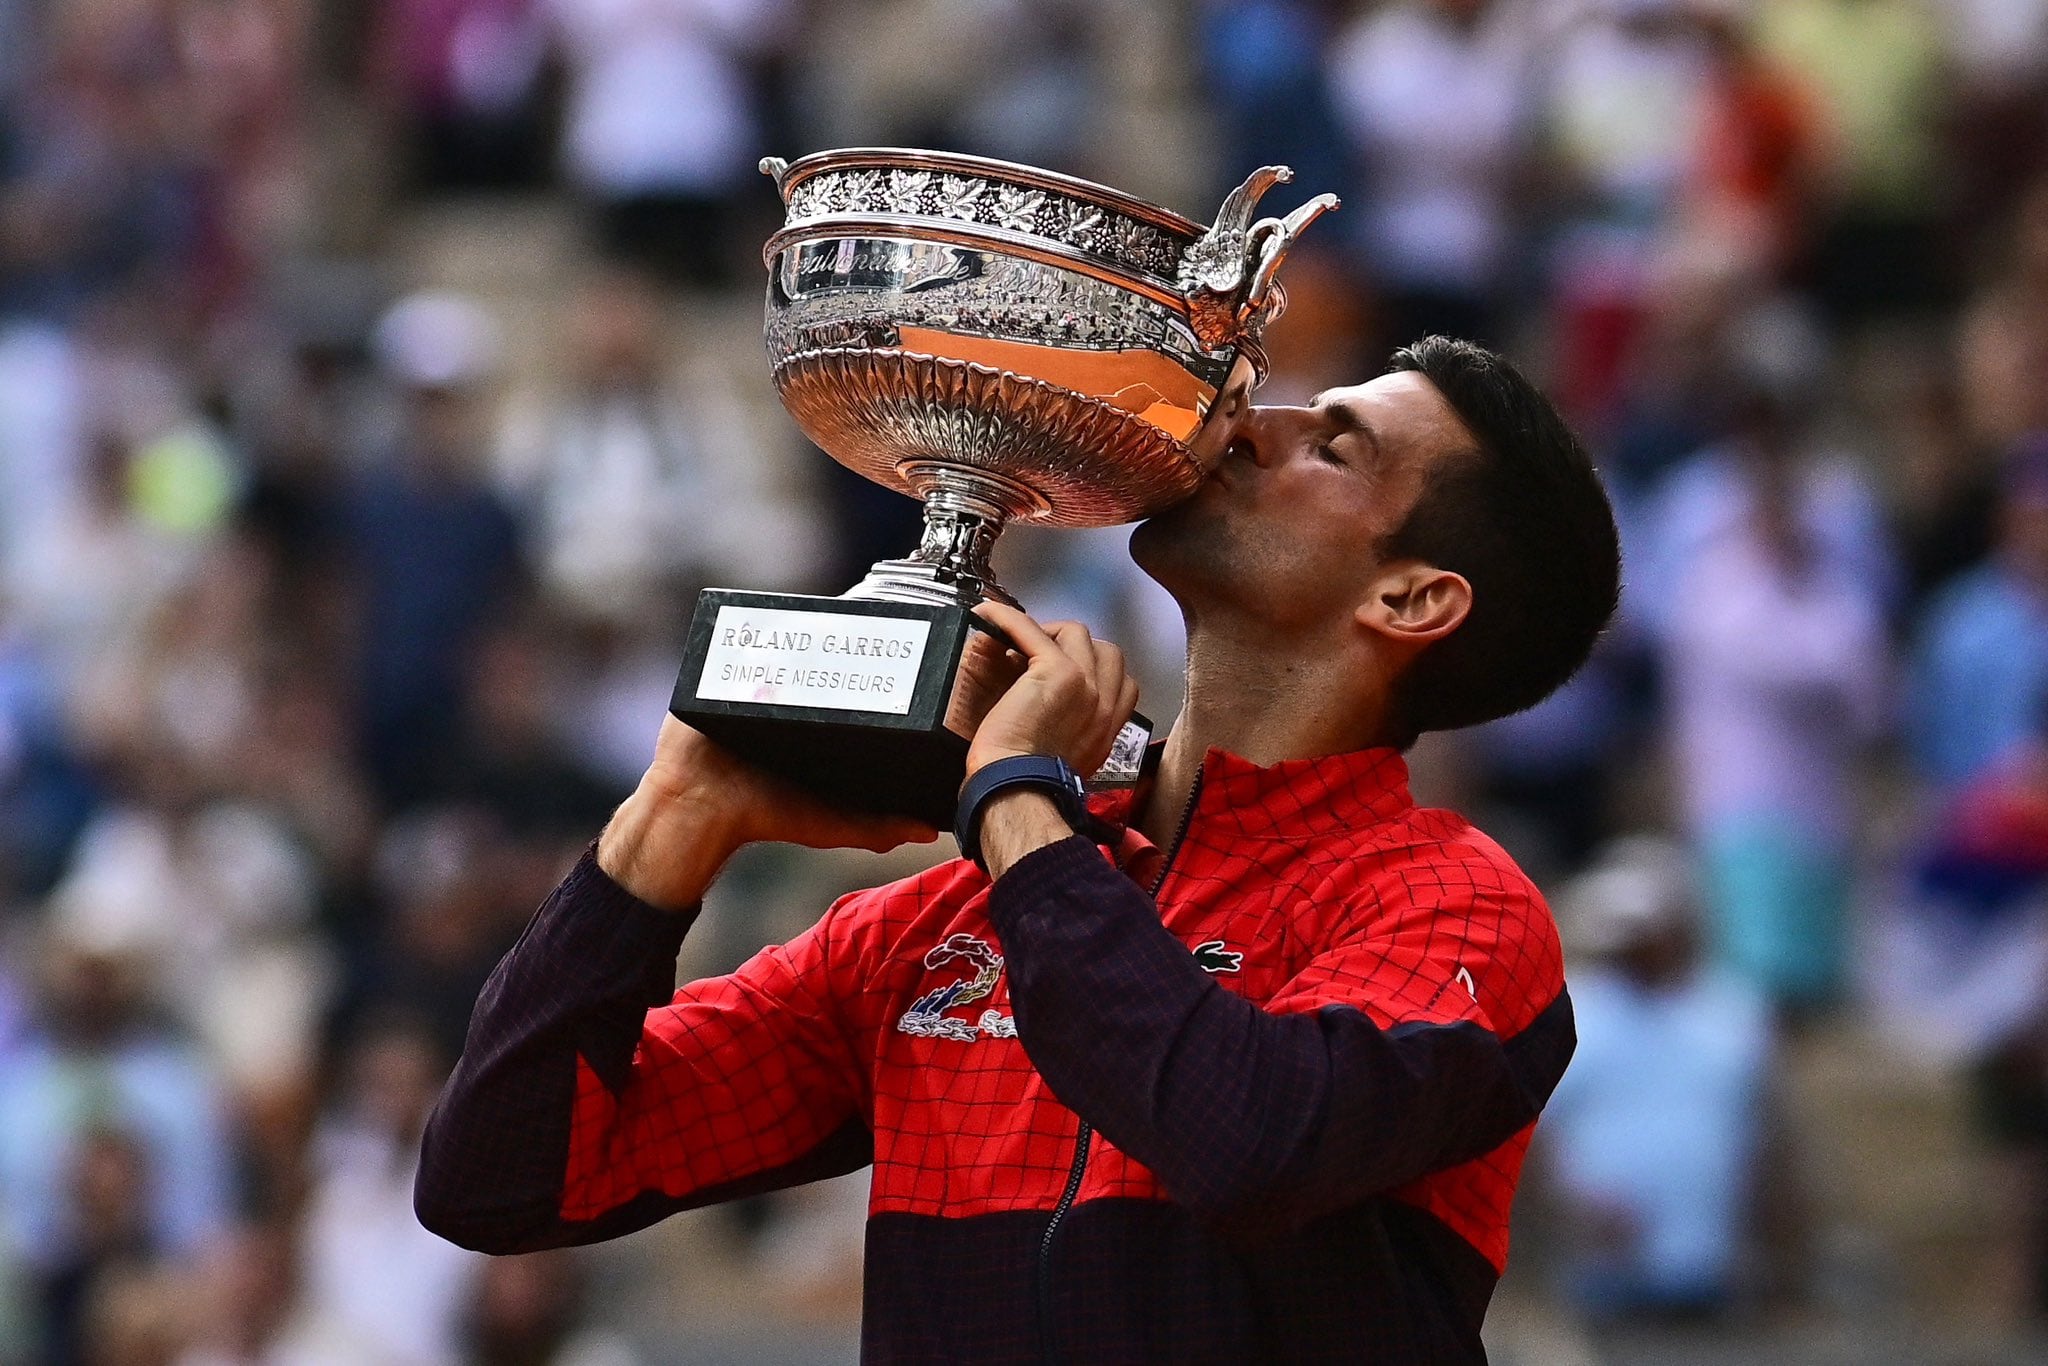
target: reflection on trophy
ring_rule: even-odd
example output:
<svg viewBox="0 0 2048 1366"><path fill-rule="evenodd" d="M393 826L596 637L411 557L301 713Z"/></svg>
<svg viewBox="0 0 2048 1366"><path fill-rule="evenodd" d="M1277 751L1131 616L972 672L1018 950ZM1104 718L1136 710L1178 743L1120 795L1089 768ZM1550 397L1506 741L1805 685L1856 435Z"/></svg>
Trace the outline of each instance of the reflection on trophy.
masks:
<svg viewBox="0 0 2048 1366"><path fill-rule="evenodd" d="M1016 675L1015 655L969 610L983 598L1016 601L993 581L989 552L1006 521L1089 528L1143 519L1192 493L1227 445L1267 367L1260 336L1285 303L1275 275L1294 238L1337 199L1322 194L1284 218L1252 219L1259 197L1292 174L1284 167L1263 167L1229 195L1210 228L1097 184L1015 164L925 150L859 149L762 162L788 206L785 226L768 241L767 347L780 400L804 432L838 462L924 502L923 540L907 559L884 561L839 599L709 588L700 596L670 710L746 760L844 808L905 814L949 827L974 727ZM1094 784L1135 782L1150 726L1133 717Z"/></svg>

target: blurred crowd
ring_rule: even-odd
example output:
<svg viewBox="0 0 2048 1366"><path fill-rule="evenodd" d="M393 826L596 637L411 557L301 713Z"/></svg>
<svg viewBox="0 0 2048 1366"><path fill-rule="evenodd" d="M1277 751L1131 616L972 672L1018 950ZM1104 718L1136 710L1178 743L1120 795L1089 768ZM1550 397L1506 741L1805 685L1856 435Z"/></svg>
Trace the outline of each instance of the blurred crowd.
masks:
<svg viewBox="0 0 2048 1366"><path fill-rule="evenodd" d="M0 0L0 1363L608 1363L638 1360L631 1333L590 1309L588 1265L565 1254L487 1262L426 1236L409 1213L415 1139L486 972L637 776L665 706L693 593L705 584L834 592L915 541L916 510L802 445L740 338L758 326L759 246L780 215L756 158L859 143L951 147L1088 174L1203 218L1252 166L1285 161L1300 174L1270 205L1333 188L1346 202L1290 259L1269 402L1375 374L1392 345L1439 330L1507 347L1561 397L1612 484L1629 562L1622 615L1585 674L1536 711L1417 750L1417 779L1466 803L1550 890L1566 934L1583 1043L1538 1145L1541 1226L1527 1241L1556 1304L1586 1322L1744 1317L1821 1294L1800 1175L1828 1152L1787 1098L1801 1050L1844 1037L1959 1088L2016 1216L2006 1299L2015 1323L2048 1313L2048 0ZM1131 647L1155 717L1172 715L1180 625L1107 535L1006 536L1006 581L1042 616L1078 614ZM426 223L515 246L538 212L567 226L571 266L520 306L438 279L415 245ZM826 884L873 871L771 854L739 868L709 954L731 961L821 909ZM778 1247L772 1205L732 1219L734 1246Z"/></svg>

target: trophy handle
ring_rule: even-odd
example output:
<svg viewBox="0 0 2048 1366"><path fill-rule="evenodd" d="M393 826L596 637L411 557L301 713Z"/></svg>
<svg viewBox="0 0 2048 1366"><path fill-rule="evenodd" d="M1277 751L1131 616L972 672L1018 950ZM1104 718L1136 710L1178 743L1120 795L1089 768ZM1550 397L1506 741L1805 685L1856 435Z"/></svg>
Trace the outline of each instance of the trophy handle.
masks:
<svg viewBox="0 0 2048 1366"><path fill-rule="evenodd" d="M758 163L758 170L771 178L780 196L787 202L786 181L790 165L787 159L770 156L761 159Z"/></svg>
<svg viewBox="0 0 2048 1366"><path fill-rule="evenodd" d="M1252 226L1252 215L1259 201L1275 185L1291 182L1295 173L1285 165L1267 165L1259 168L1227 196L1207 234L1190 254L1204 274L1202 282L1221 293L1237 288L1243 277L1243 259L1233 260L1223 254L1196 256L1195 252L1206 242L1233 243L1241 241Z"/></svg>
<svg viewBox="0 0 2048 1366"><path fill-rule="evenodd" d="M1342 203L1336 195L1325 193L1316 196L1281 219L1269 218L1261 220L1250 229L1248 245L1254 264L1241 315L1248 320L1266 307L1276 275L1288 251L1308 226L1325 213L1336 210ZM1269 322L1281 315L1276 307L1264 321Z"/></svg>
<svg viewBox="0 0 2048 1366"><path fill-rule="evenodd" d="M1275 185L1292 181L1294 172L1286 166L1262 166L1227 196L1211 228L1185 251L1176 280L1189 307L1189 324L1203 345L1216 349L1234 344L1270 320L1262 317L1278 267L1291 243L1316 217L1339 206L1335 195L1321 194L1282 219L1266 218L1253 225L1250 219L1260 198Z"/></svg>

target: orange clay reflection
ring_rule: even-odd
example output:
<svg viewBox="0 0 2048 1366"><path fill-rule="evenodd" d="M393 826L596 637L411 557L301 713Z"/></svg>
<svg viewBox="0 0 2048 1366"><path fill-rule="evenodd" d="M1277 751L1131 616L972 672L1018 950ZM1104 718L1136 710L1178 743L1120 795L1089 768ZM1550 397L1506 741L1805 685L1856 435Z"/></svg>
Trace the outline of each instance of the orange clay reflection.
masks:
<svg viewBox="0 0 2048 1366"><path fill-rule="evenodd" d="M904 349L977 363L1027 376L1092 397L1137 416L1179 441L1186 441L1196 430L1216 391L1169 358L1144 348L1109 351L1091 351L964 336L934 329L903 326L898 331Z"/></svg>

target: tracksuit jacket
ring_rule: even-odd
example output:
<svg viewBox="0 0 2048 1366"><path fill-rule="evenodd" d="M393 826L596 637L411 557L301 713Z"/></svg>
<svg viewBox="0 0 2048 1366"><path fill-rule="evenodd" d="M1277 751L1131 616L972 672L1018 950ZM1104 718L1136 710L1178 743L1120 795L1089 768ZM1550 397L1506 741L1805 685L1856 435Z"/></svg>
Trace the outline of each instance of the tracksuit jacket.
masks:
<svg viewBox="0 0 2048 1366"><path fill-rule="evenodd" d="M1483 1362L1479 1324L1506 1256L1509 1204L1535 1119L1575 1044L1554 924L1537 891L1501 850L1456 814L1414 807L1398 752L1372 750L1263 767L1211 750L1173 846L1162 851L1121 824L1131 798L1098 799L1102 844L1080 835L1029 854L995 884L962 860L838 900L813 929L724 976L673 989L674 958L691 917L641 905L585 858L538 913L482 992L462 1058L427 1129L415 1201L426 1226L466 1246L501 1253L610 1238L685 1208L872 1166L862 1354L865 1362Z"/></svg>

